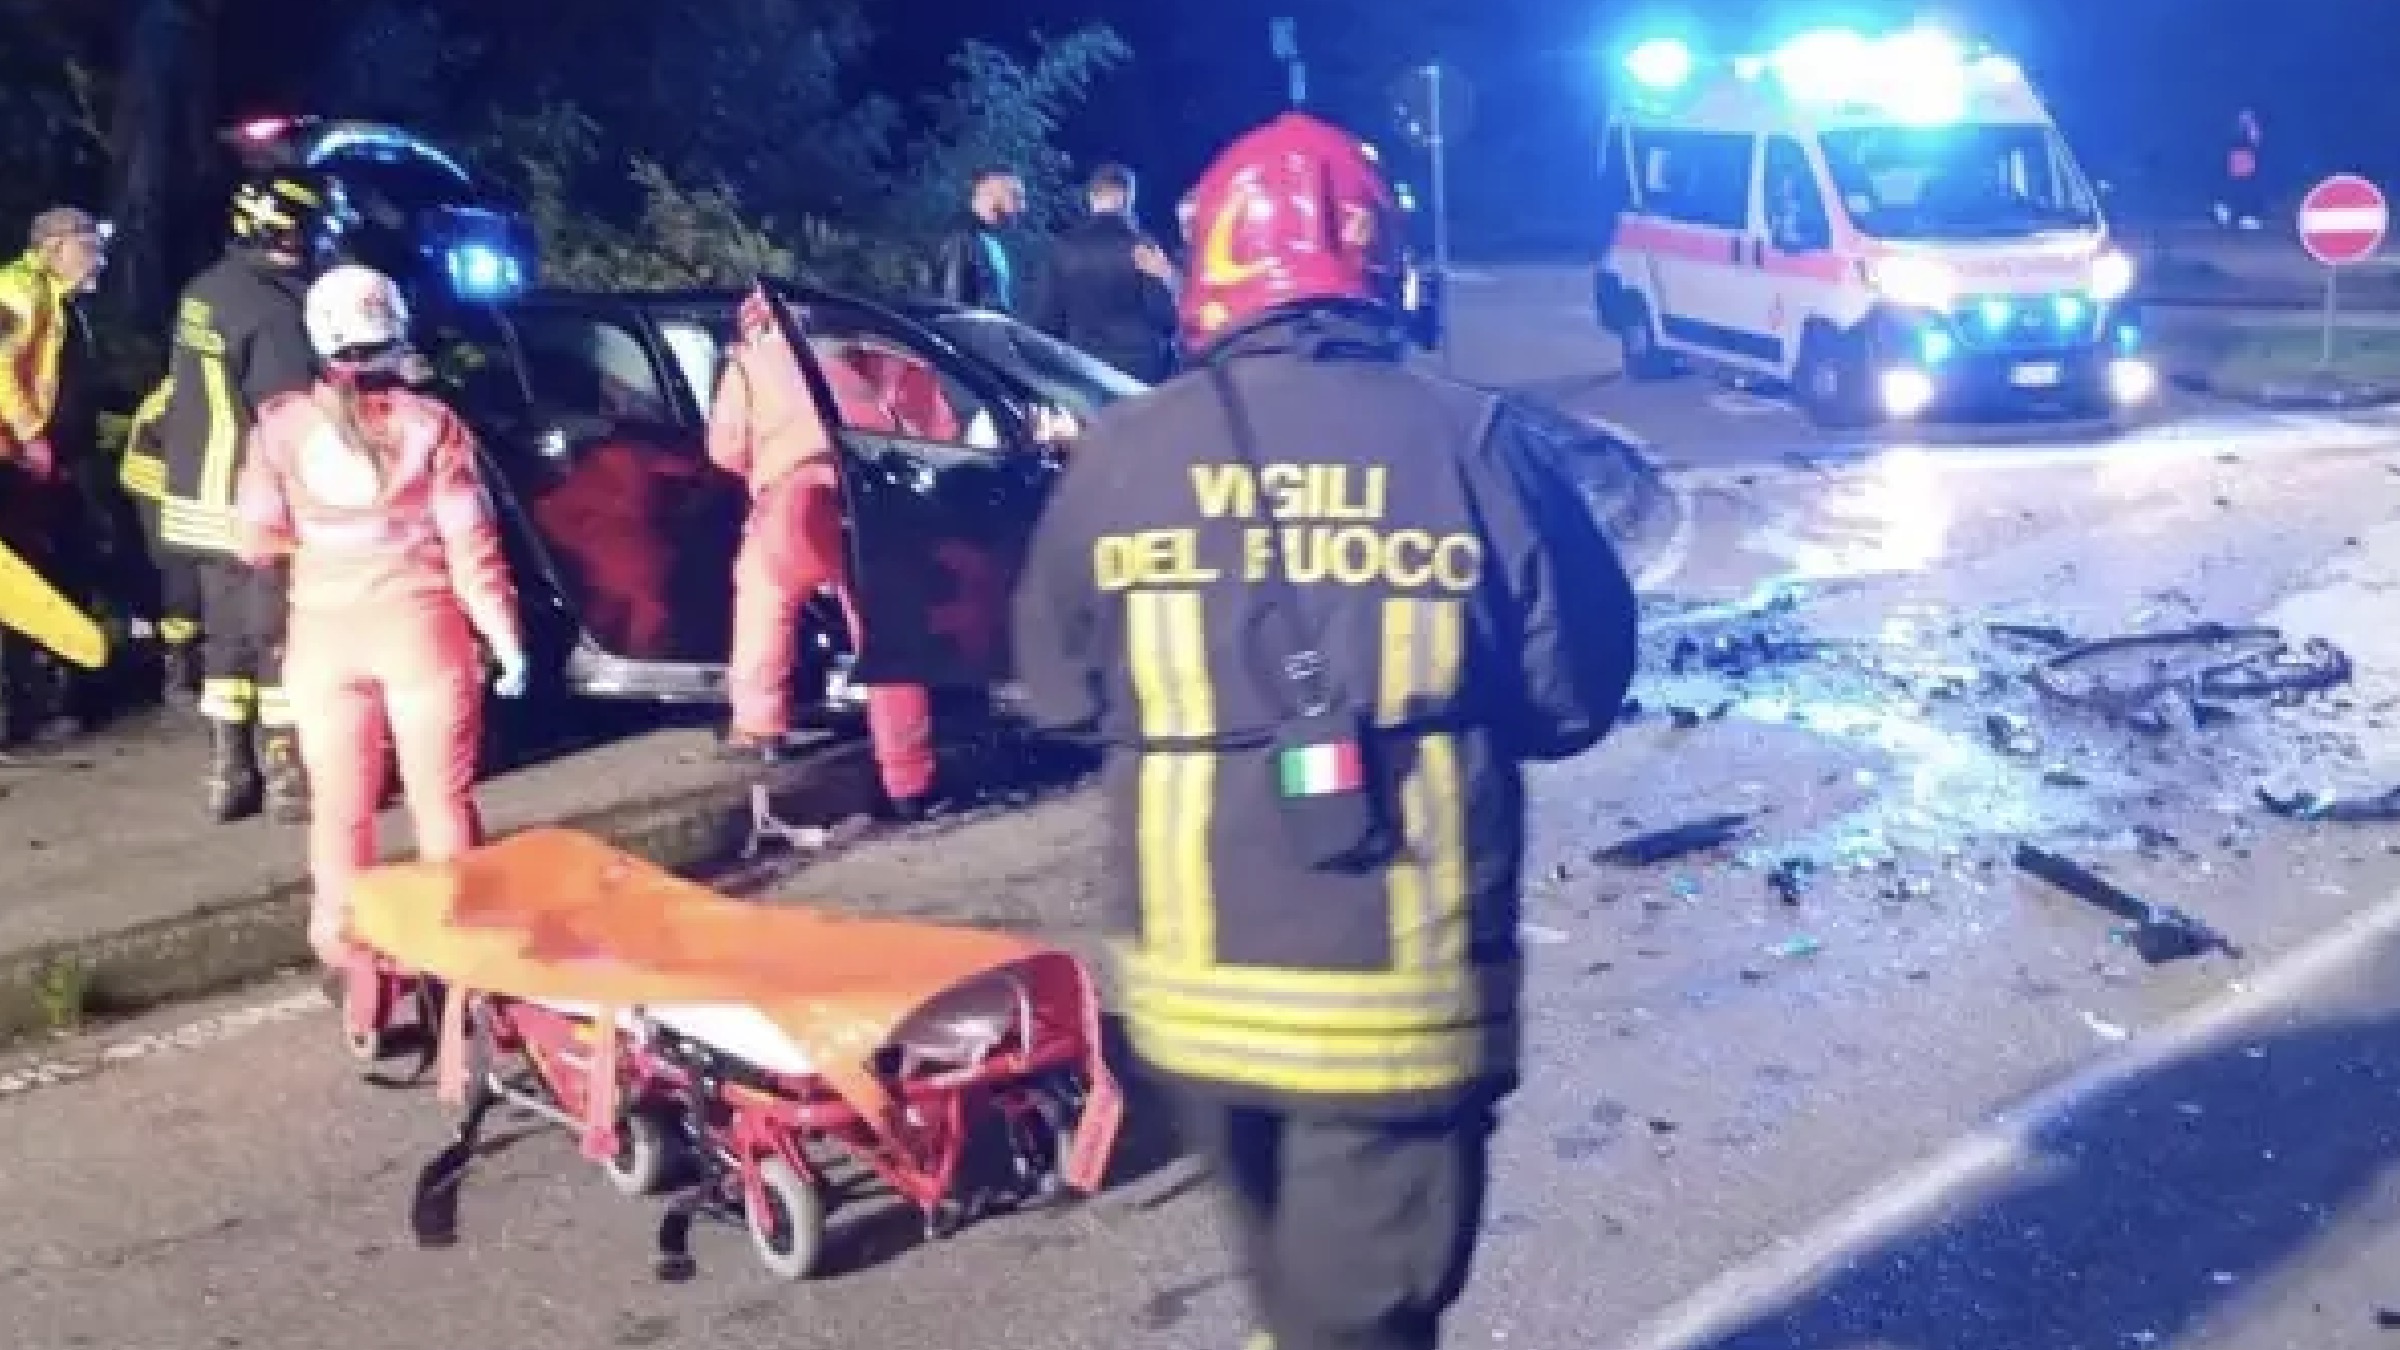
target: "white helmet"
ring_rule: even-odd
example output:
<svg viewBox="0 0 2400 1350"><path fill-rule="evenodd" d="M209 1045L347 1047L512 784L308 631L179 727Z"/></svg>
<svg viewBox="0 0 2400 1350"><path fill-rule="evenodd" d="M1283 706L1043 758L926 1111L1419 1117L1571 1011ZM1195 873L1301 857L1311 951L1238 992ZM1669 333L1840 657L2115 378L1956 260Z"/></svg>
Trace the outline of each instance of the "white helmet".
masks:
<svg viewBox="0 0 2400 1350"><path fill-rule="evenodd" d="M406 303L397 286L385 275L367 267L346 264L329 269L310 287L305 304L305 321L312 345L320 357L331 361L349 350L382 348L406 341L410 319Z"/></svg>

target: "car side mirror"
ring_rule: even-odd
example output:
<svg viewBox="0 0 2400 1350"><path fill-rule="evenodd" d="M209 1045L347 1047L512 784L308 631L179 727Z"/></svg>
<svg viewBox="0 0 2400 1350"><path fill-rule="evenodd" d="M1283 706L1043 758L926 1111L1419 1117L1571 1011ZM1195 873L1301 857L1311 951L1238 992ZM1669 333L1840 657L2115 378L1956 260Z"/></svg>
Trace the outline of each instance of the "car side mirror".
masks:
<svg viewBox="0 0 2400 1350"><path fill-rule="evenodd" d="M553 460L568 459L607 437L615 427L608 418L589 414L566 413L553 416L544 421L536 438L536 448L543 458Z"/></svg>

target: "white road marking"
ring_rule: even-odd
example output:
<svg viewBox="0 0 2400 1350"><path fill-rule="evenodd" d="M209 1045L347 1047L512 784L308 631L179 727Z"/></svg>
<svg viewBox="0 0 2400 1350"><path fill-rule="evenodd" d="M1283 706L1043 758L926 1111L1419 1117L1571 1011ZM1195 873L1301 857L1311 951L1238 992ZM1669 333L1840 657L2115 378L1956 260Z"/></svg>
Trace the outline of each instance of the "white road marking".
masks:
<svg viewBox="0 0 2400 1350"><path fill-rule="evenodd" d="M311 990L209 1016L167 1030L124 1037L87 1052L46 1057L12 1069L0 1070L0 1099L85 1079L104 1068L224 1043L263 1026L290 1021L326 1010L330 1005L320 990Z"/></svg>
<svg viewBox="0 0 2400 1350"><path fill-rule="evenodd" d="M1903 1230L1928 1224L1960 1193L1999 1181L2011 1170L2038 1162L2039 1151L2029 1140L2083 1105L2237 1030L2243 1024L2295 1003L2305 994L2373 954L2375 947L2400 936L2400 892L2257 971L2223 995L2194 1007L2149 1031L2133 1033L2124 1049L2110 1053L1948 1145L1933 1157L1855 1198L1816 1226L1784 1240L1757 1259L1729 1268L1646 1323L1618 1345L1620 1350L1683 1350L1714 1342L1798 1296L1823 1278Z"/></svg>

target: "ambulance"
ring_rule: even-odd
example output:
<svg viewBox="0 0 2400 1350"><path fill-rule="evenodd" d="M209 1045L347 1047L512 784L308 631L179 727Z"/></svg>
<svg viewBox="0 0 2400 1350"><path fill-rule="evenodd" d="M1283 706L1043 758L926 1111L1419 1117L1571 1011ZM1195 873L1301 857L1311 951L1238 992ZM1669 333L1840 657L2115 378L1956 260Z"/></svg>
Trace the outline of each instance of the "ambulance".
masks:
<svg viewBox="0 0 2400 1350"><path fill-rule="evenodd" d="M1818 425L1853 428L1960 412L2024 409L2113 418L2149 401L2158 385L2132 305L2133 261L2112 245L2096 192L2016 62L1930 29L1872 37L1832 30L1801 35L1766 55L1711 60L1672 40L1649 41L1626 55L1630 89L1610 116L1600 163L1614 227L1594 287L1599 322L1620 340L1629 378L1664 379L1690 365L1785 387Z"/></svg>

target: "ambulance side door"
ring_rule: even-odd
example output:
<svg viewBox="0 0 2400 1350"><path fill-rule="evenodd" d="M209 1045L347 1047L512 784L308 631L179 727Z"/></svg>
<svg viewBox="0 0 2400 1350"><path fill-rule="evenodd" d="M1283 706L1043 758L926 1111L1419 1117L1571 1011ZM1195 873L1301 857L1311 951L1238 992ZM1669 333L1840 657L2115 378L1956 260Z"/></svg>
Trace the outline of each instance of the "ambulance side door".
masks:
<svg viewBox="0 0 2400 1350"><path fill-rule="evenodd" d="M1762 330L1764 307L1750 249L1753 187L1758 138L1750 133L1676 129L1649 129L1636 134L1645 211L1655 223L1651 247L1661 335L1669 345L1733 365L1762 368L1772 355L1772 342Z"/></svg>
<svg viewBox="0 0 2400 1350"><path fill-rule="evenodd" d="M1766 331L1775 339L1775 374L1788 377L1808 321L1813 317L1841 323L1839 293L1845 273L1834 250L1831 217L1827 207L1823 174L1805 145L1788 135L1768 137L1762 158L1755 263L1766 287Z"/></svg>

